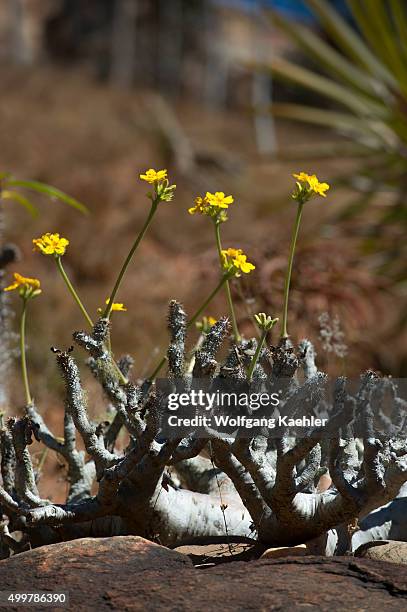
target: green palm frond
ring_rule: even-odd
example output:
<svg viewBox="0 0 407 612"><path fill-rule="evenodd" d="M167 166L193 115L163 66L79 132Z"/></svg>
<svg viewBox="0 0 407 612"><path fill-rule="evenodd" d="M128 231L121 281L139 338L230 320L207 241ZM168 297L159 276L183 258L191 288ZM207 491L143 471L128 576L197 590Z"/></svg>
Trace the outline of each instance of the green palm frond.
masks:
<svg viewBox="0 0 407 612"><path fill-rule="evenodd" d="M393 196L393 204L385 207L379 221L383 226L398 223L407 226L406 188L407 164L407 3L403 0L368 0L347 0L354 23L349 23L339 14L328 0L304 0L318 20L322 36L308 26L293 22L273 10L270 15L274 24L285 32L310 60L313 68L305 67L282 57L276 57L269 67L276 78L289 81L301 88L314 92L321 100L321 104L308 105L289 103L274 103L271 112L278 117L333 129L352 142L356 150L364 150L363 160L347 181L354 187L361 186L363 206L350 206L345 216L360 213L366 206L369 194L373 195L380 189Z"/></svg>

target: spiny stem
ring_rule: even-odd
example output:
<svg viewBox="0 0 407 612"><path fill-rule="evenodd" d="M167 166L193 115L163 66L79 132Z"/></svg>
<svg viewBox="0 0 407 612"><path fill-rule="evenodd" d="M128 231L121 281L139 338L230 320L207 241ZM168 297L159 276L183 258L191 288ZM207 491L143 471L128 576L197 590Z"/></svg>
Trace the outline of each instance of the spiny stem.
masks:
<svg viewBox="0 0 407 612"><path fill-rule="evenodd" d="M257 347L254 355L249 367L248 372L248 378L249 382L251 381L254 370L258 361L259 357L267 336L268 331L267 330L263 330L261 337L257 345Z"/></svg>
<svg viewBox="0 0 407 612"><path fill-rule="evenodd" d="M20 342L21 364L22 375L25 392L26 402L26 406L32 404L32 398L31 396L28 378L26 358L25 337L26 318L27 300L23 298L23 305L20 323Z"/></svg>
<svg viewBox="0 0 407 612"><path fill-rule="evenodd" d="M227 298L228 303L231 316L231 320L232 324L233 334L237 343L241 341L241 337L238 328L230 288L229 279L227 279L225 286ZM219 258L221 269L223 269L222 254L222 248L220 234L220 223L215 220L215 232L216 242Z"/></svg>
<svg viewBox="0 0 407 612"><path fill-rule="evenodd" d="M138 247L149 227L151 223L160 200L157 196L152 202L149 214L143 226L127 256L120 271L103 315L104 318L110 318L113 303L127 269Z"/></svg>
<svg viewBox="0 0 407 612"><path fill-rule="evenodd" d="M56 260L58 269L68 289L81 311L88 324L93 328L93 322L78 295L66 273L63 267L62 262L60 257L57 257Z"/></svg>
<svg viewBox="0 0 407 612"><path fill-rule="evenodd" d="M187 324L187 329L193 325L200 315L205 309L222 287L228 280L228 275L224 275L218 284L208 297L189 320ZM165 355L160 361L153 372L146 380L151 381L155 379L167 360Z"/></svg>
<svg viewBox="0 0 407 612"><path fill-rule="evenodd" d="M294 257L300 225L304 203L299 203L298 205L296 217L293 231L291 241L289 256L288 266L285 280L284 291L284 299L282 323L282 329L281 338L287 338L288 336L287 326L288 312L288 305L290 286L293 264Z"/></svg>

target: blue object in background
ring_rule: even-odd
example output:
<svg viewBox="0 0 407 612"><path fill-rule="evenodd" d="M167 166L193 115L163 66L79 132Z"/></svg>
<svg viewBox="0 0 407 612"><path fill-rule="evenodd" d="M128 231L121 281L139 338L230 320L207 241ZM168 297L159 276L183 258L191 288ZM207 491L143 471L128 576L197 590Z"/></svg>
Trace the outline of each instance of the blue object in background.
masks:
<svg viewBox="0 0 407 612"><path fill-rule="evenodd" d="M306 5L300 0L268 0L267 4L278 11L286 16L296 20L306 21L311 23L315 21L315 19L312 13Z"/></svg>
<svg viewBox="0 0 407 612"><path fill-rule="evenodd" d="M310 24L317 23L317 20L311 11L303 0L214 0L218 4L228 5L247 10L256 10L262 6L269 6L291 19L306 22ZM345 0L329 0L330 4L341 14L346 18L350 18L350 13Z"/></svg>
<svg viewBox="0 0 407 612"><path fill-rule="evenodd" d="M266 4L270 5L273 8L293 19L305 21L312 23L317 21L312 12L306 5L306 3L301 0L267 0ZM345 0L329 0L329 4L343 16L347 18L351 16ZM257 0L252 0L255 4ZM260 0L257 4L261 4Z"/></svg>

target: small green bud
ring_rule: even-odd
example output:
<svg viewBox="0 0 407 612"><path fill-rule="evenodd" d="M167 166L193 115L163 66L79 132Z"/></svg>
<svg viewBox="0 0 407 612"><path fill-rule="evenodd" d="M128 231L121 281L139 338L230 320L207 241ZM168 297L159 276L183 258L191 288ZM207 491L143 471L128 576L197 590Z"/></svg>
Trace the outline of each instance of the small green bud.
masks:
<svg viewBox="0 0 407 612"><path fill-rule="evenodd" d="M277 318L272 319L272 317L267 315L264 313L259 313L253 316L259 329L263 331L267 331L271 330L273 326L277 323L279 319Z"/></svg>

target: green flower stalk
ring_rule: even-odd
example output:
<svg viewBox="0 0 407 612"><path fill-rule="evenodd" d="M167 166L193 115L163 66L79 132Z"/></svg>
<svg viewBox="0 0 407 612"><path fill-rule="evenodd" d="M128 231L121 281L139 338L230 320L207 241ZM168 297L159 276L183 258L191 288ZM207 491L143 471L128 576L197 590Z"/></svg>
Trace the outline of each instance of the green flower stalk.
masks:
<svg viewBox="0 0 407 612"><path fill-rule="evenodd" d="M32 398L29 383L26 356L26 344L25 340L26 332L26 325L27 305L30 300L41 294L40 281L34 278L24 277L18 273L14 273L14 283L4 289L4 291L10 291L17 290L22 300L22 311L20 321L20 345L21 367L22 376L25 394L25 398L27 406L32 404Z"/></svg>
<svg viewBox="0 0 407 612"><path fill-rule="evenodd" d="M225 284L226 295L231 316L233 334L237 343L241 342L241 336L238 327L231 292L229 280L227 280ZM222 248L220 234L220 222L215 220L215 235L220 265L223 269L223 263Z"/></svg>
<svg viewBox="0 0 407 612"><path fill-rule="evenodd" d="M64 269L61 258L62 257L58 256L56 258L57 267L62 278L73 298L77 304L89 326L92 328L94 324L86 309L77 293Z"/></svg>
<svg viewBox="0 0 407 612"><path fill-rule="evenodd" d="M156 171L150 168L146 173L140 175L140 179L145 181L154 186L154 193L149 194L152 204L148 215L144 224L130 250L126 258L120 271L111 294L107 305L103 315L106 318L110 318L114 301L128 267L132 260L134 255L152 222L160 202L170 202L173 198L176 185L170 185L167 176L167 170L162 170Z"/></svg>
<svg viewBox="0 0 407 612"><path fill-rule="evenodd" d="M287 326L288 318L288 308L290 287L294 258L299 232L304 204L315 195L326 197L326 192L329 188L328 183L321 183L315 175L309 175L304 172L292 175L297 179L296 188L292 194L292 198L297 202L298 206L295 220L291 239L288 263L284 286L284 294L283 309L281 339L285 339L289 337Z"/></svg>
<svg viewBox="0 0 407 612"><path fill-rule="evenodd" d="M33 239L34 249L40 252L44 255L51 256L54 258L59 272L69 292L78 306L90 328L93 328L94 324L91 318L68 276L62 264L62 257L65 253L66 249L69 244L69 240L60 236L59 233L47 233L36 239ZM118 377L122 384L127 384L127 380L123 375L111 354L111 350L108 349L111 356L113 366L117 373ZM113 311L113 304L111 309Z"/></svg>
<svg viewBox="0 0 407 612"><path fill-rule="evenodd" d="M252 360L249 367L247 376L250 383L252 378L254 370L257 364L268 333L280 319L276 318L272 319L272 318L264 313L260 313L253 316L257 325L257 326L261 332L261 336L258 342L256 350Z"/></svg>
<svg viewBox="0 0 407 612"><path fill-rule="evenodd" d="M247 273L256 267L246 261L246 257L241 250L232 249L224 250L222 248L220 233L220 225L228 220L226 212L231 204L233 204L234 199L231 195L226 196L224 192L218 192L214 193L207 192L204 197L196 197L194 206L188 209L189 214L193 215L198 213L209 217L213 219L215 230L215 238L221 270L230 273L230 278L234 276L239 277L241 272ZM234 338L237 343L241 342L241 337L238 327L230 287L229 278L225 284L226 295L230 312ZM232 250L235 257L234 266L226 259L229 252L232 258Z"/></svg>
<svg viewBox="0 0 407 612"><path fill-rule="evenodd" d="M61 258L65 254L67 246L69 245L69 240L63 237L61 237L59 233L46 233L39 238L33 239L34 250L40 252L45 255L54 257L59 272L63 280L74 300L77 304L89 326L93 327L93 322L69 278L63 266Z"/></svg>
<svg viewBox="0 0 407 612"><path fill-rule="evenodd" d="M26 401L26 405L30 405L32 401L28 377L27 365L26 358L26 347L25 338L26 320L27 304L27 300L23 299L23 306L20 321L20 345L21 367L22 376L25 393Z"/></svg>
<svg viewBox="0 0 407 612"><path fill-rule="evenodd" d="M291 239L288 263L284 287L284 302L283 306L282 329L281 338L288 338L287 322L288 318L288 306L290 286L293 266L294 257L299 231L302 215L304 203L303 202L298 204L298 205L294 227Z"/></svg>

